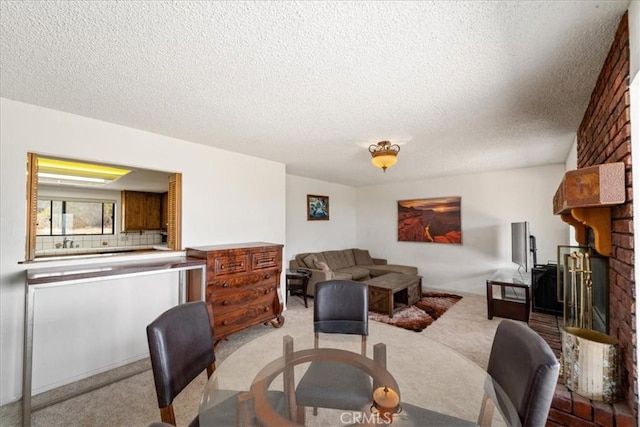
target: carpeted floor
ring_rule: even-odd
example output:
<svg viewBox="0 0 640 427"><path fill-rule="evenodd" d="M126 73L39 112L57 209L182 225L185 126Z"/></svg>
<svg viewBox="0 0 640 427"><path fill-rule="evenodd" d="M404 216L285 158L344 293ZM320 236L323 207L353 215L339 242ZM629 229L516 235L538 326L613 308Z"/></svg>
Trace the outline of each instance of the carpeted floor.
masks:
<svg viewBox="0 0 640 427"><path fill-rule="evenodd" d="M160 419L151 371L147 369L139 374L34 412L32 416L32 426L138 426L143 427ZM501 319L488 320L486 314L486 298L482 295L463 294L462 298L435 322L421 332L411 335L417 339L424 335L450 346L485 369L496 328ZM197 412L201 393L206 382L206 375L202 374L184 390L174 403L178 425L185 425ZM220 345L217 350L218 363L223 363L224 359L238 348L256 338L274 330L270 327L260 325L234 335ZM293 325L308 324L311 332L313 299L306 310L300 298L289 298L289 307L285 314L286 321L283 328ZM21 410L20 401L0 407L0 426L21 426ZM34 396L34 402L49 400L59 394L65 394L68 390L77 387L76 383L48 392L43 396ZM99 378L91 378L83 381L84 385L104 380L109 374L104 374ZM148 367L148 359L138 363L137 369ZM452 378L452 381L464 382L464 378Z"/></svg>
<svg viewBox="0 0 640 427"><path fill-rule="evenodd" d="M403 308L390 317L384 314L373 312L369 312L369 319L410 330L420 332L430 325L444 314L450 308L462 298L461 296L447 293L430 291L432 292L423 292L421 299L417 301L414 305Z"/></svg>

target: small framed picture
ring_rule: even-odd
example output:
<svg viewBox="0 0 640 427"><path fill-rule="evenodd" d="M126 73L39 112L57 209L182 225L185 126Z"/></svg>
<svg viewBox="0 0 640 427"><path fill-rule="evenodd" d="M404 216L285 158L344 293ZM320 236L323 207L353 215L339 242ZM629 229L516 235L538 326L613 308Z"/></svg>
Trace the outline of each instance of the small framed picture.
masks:
<svg viewBox="0 0 640 427"><path fill-rule="evenodd" d="M309 221L316 220L329 220L329 196L311 195L307 195L307 218Z"/></svg>

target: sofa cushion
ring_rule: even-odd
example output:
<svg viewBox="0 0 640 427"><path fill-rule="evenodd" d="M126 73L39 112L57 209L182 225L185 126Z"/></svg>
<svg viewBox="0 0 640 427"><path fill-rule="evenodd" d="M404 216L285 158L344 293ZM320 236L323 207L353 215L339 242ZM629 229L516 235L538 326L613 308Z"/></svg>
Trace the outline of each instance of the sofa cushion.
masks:
<svg viewBox="0 0 640 427"><path fill-rule="evenodd" d="M318 261L316 254L311 253L304 257L303 260L304 264L308 267L313 269L317 269L316 264Z"/></svg>
<svg viewBox="0 0 640 427"><path fill-rule="evenodd" d="M323 253L319 252L317 253L310 253L306 254L303 258L303 262L306 267L309 268L314 269L318 269L317 265L316 267L316 262L322 262L326 263L327 262L323 255Z"/></svg>
<svg viewBox="0 0 640 427"><path fill-rule="evenodd" d="M418 271L416 267L411 266L388 264L384 265L370 265L366 267L370 272L371 276L376 277L384 274L391 273L399 273L411 275L417 275Z"/></svg>
<svg viewBox="0 0 640 427"><path fill-rule="evenodd" d="M325 262L320 261L316 261L315 266L316 268L321 270L327 274L327 278L328 280L333 279L335 278L335 274L328 266Z"/></svg>
<svg viewBox="0 0 640 427"><path fill-rule="evenodd" d="M304 258L310 254L308 253L300 253L295 256L295 258L294 258L298 267L303 268L307 267L305 261L304 263Z"/></svg>
<svg viewBox="0 0 640 427"><path fill-rule="evenodd" d="M370 274L368 269L354 266L350 267L340 268L337 272L342 273L349 274L352 280L358 281L369 278Z"/></svg>
<svg viewBox="0 0 640 427"><path fill-rule="evenodd" d="M354 257L355 263L355 265L372 265L375 263L370 255L368 250L357 249L353 249L352 252Z"/></svg>
<svg viewBox="0 0 640 427"><path fill-rule="evenodd" d="M339 280L352 280L352 278L351 274L337 271L338 272L334 271L333 273L334 275L334 279Z"/></svg>
<svg viewBox="0 0 640 427"><path fill-rule="evenodd" d="M384 275L389 273L390 272L382 269L378 269L370 268L372 266L367 266L368 269L369 267L369 272L372 278Z"/></svg>
<svg viewBox="0 0 640 427"><path fill-rule="evenodd" d="M326 251L322 253L329 267L334 271L338 270L342 268L355 266L355 262L351 248L347 250L340 250Z"/></svg>

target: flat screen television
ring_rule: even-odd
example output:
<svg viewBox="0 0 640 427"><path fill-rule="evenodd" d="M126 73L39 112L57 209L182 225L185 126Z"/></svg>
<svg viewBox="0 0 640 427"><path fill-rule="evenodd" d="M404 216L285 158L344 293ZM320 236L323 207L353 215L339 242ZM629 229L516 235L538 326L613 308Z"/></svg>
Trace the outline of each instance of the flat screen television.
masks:
<svg viewBox="0 0 640 427"><path fill-rule="evenodd" d="M526 272L530 270L536 263L536 256L535 237L530 234L528 221L516 222L511 223L512 262L518 265L518 270L522 269Z"/></svg>

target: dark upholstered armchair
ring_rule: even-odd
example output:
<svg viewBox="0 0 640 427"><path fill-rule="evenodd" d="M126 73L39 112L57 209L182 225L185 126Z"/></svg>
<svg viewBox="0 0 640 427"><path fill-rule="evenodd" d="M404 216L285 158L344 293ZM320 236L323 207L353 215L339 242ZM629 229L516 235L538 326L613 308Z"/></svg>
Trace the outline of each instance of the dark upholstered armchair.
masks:
<svg viewBox="0 0 640 427"><path fill-rule="evenodd" d="M524 324L509 320L504 320L498 325L492 346L487 371L504 392L513 405L522 426L532 427L545 426L559 375L559 363L549 345L534 331ZM479 421L480 425L489 425L492 415L493 405L486 395ZM497 399L498 408L502 410L499 395Z"/></svg>
<svg viewBox="0 0 640 427"><path fill-rule="evenodd" d="M348 410L361 410L372 401L372 381L370 376L360 369L343 363L328 361L316 361L311 363L298 385L296 392L296 399L299 413L298 420L304 419L304 407L313 407L316 415L318 407ZM331 280L318 283L316 287L314 313L315 348L319 348L319 337L321 333L334 334L349 334L361 336L361 353L366 356L366 340L368 333L368 288L366 284L348 280Z"/></svg>
<svg viewBox="0 0 640 427"><path fill-rule="evenodd" d="M170 424L177 425L172 404L175 397L205 369L209 378L215 369L215 362L214 345L207 308L204 302L198 301L175 306L162 314L147 327L147 335L156 390L162 421ZM197 416L189 425L198 425L198 420Z"/></svg>
<svg viewBox="0 0 640 427"><path fill-rule="evenodd" d="M147 326L147 335L156 390L162 421L169 424L176 425L175 417L172 403L176 396L205 369L209 378L215 369L214 343L208 313L205 302L199 301L182 304L169 309ZM201 415L206 425L229 426L244 424L239 421L238 406L240 391L228 390L217 390L219 402ZM283 415L285 410L285 400L283 391L269 390L266 397L272 406ZM201 417L197 415L188 426L198 426ZM254 423L252 408L247 414L249 425Z"/></svg>

